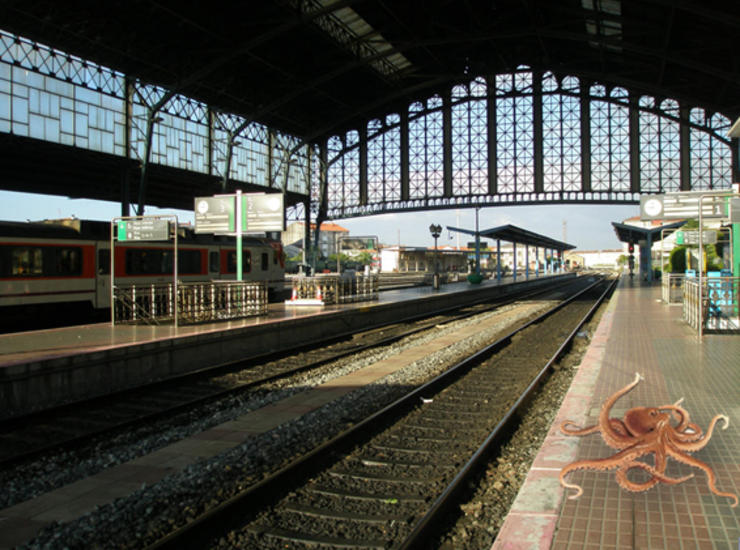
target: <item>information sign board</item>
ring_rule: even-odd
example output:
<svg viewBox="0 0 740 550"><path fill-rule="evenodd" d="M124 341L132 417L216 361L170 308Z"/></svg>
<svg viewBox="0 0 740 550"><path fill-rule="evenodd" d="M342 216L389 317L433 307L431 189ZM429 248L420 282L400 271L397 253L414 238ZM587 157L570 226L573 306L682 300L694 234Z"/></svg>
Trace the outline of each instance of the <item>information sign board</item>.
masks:
<svg viewBox="0 0 740 550"><path fill-rule="evenodd" d="M699 245L699 230L680 230L676 232L676 244L681 245ZM702 231L702 244L715 244L717 241L717 231L713 230Z"/></svg>
<svg viewBox="0 0 740 550"><path fill-rule="evenodd" d="M250 233L273 232L281 232L285 231L284 195L280 193L272 194L242 194L242 230Z"/></svg>
<svg viewBox="0 0 740 550"><path fill-rule="evenodd" d="M740 223L740 198L730 198L730 223Z"/></svg>
<svg viewBox="0 0 740 550"><path fill-rule="evenodd" d="M727 219L729 215L726 191L713 192L707 191L698 191L694 192L687 192L667 193L663 195L643 195L640 199L640 220L694 219L699 218L699 204L701 200L702 218L711 219ZM719 196L711 196L714 192Z"/></svg>
<svg viewBox="0 0 740 550"><path fill-rule="evenodd" d="M137 219L119 220L117 223L117 237L119 241L168 241L170 238L170 221L161 219L150 218L146 219Z"/></svg>
<svg viewBox="0 0 740 550"><path fill-rule="evenodd" d="M235 216L236 204L235 195L223 195L225 196L205 197L199 197L195 198L194 214L195 224L195 233L232 233L236 231Z"/></svg>

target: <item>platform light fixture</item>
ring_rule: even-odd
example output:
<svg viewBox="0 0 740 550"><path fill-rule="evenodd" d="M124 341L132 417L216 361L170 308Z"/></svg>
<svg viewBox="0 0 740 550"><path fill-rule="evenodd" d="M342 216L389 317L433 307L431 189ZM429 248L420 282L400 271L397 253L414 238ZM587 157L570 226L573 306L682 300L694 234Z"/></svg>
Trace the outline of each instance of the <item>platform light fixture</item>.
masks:
<svg viewBox="0 0 740 550"><path fill-rule="evenodd" d="M435 289L439 288L438 276L437 263L437 240L441 234L443 228L439 225L431 224L429 228L431 234L434 239L434 274L433 285Z"/></svg>

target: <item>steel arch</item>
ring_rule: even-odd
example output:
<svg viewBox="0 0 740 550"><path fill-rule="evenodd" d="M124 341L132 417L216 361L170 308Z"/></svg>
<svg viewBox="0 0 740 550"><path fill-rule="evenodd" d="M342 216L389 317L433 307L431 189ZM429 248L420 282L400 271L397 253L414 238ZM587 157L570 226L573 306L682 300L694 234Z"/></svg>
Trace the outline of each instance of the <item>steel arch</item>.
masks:
<svg viewBox="0 0 740 550"><path fill-rule="evenodd" d="M725 136L731 120L670 98L640 96L618 86L608 86L571 76L521 67L512 73L473 78L469 82L451 87L442 95L409 105L405 112L388 114L384 119L372 119L365 127L330 139L324 193L313 193L324 201L320 209L328 218L337 219L388 213L464 207L551 204L635 204L641 194L684 190L727 189L737 177L737 144Z"/></svg>

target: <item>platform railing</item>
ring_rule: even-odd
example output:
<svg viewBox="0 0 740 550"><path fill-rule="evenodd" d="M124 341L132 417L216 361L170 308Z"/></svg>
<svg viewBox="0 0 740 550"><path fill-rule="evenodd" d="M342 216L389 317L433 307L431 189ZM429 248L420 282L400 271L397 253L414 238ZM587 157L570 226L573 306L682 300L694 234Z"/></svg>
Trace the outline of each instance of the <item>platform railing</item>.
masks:
<svg viewBox="0 0 740 550"><path fill-rule="evenodd" d="M663 274L662 279L662 302L669 304L679 304L683 302L683 283L686 276L683 274Z"/></svg>
<svg viewBox="0 0 740 550"><path fill-rule="evenodd" d="M163 284L118 286L114 287L114 324L158 324L174 321L177 309L177 324L190 324L242 318L267 314L268 308L268 292L266 282L211 281L200 283L178 283L177 288L177 300L174 299L174 284Z"/></svg>
<svg viewBox="0 0 740 550"><path fill-rule="evenodd" d="M740 277L710 277L702 279L702 286L700 290L698 278L686 278L683 285L684 293L683 298L684 318L689 325L702 335L705 331L728 332L740 332L740 324L738 306L738 296L740 296Z"/></svg>
<svg viewBox="0 0 740 550"><path fill-rule="evenodd" d="M312 277L303 277L293 278L292 282L293 286L291 300L309 300L320 301L326 304L333 304L375 300L379 298L379 275L365 275L357 274L350 276L323 275Z"/></svg>

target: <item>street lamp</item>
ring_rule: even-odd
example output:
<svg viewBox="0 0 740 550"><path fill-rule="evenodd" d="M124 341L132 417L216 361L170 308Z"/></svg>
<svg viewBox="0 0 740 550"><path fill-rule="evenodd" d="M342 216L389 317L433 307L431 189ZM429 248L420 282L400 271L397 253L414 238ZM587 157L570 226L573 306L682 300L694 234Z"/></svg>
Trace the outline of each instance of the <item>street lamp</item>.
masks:
<svg viewBox="0 0 740 550"><path fill-rule="evenodd" d="M433 287L435 289L439 289L439 276L437 270L437 240L441 233L442 227L439 225L432 224L429 228L431 234L434 239L434 264Z"/></svg>

